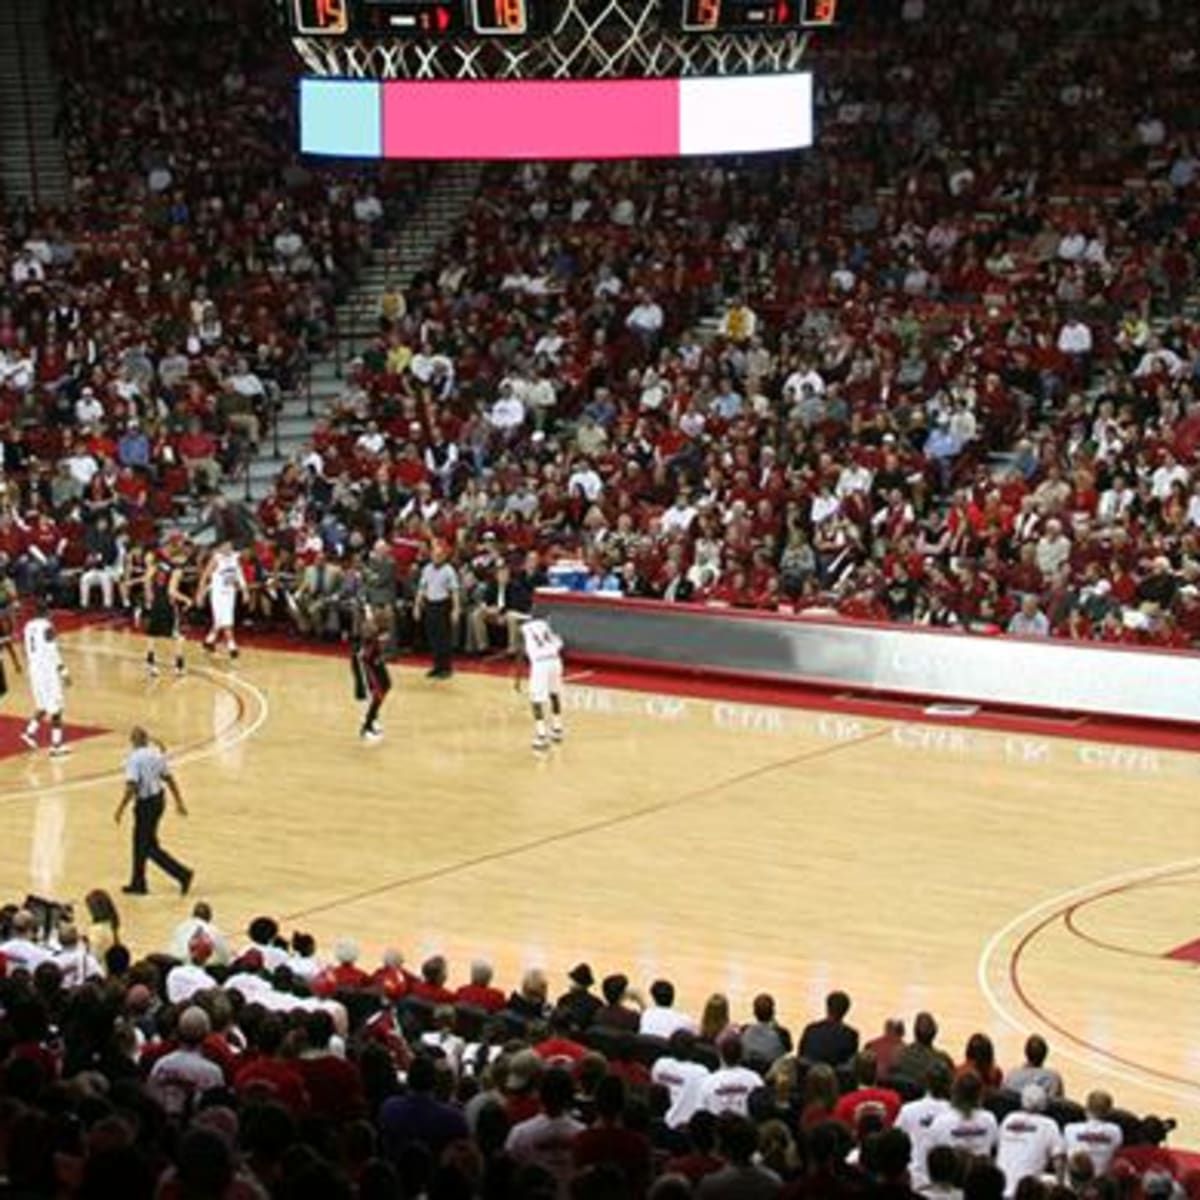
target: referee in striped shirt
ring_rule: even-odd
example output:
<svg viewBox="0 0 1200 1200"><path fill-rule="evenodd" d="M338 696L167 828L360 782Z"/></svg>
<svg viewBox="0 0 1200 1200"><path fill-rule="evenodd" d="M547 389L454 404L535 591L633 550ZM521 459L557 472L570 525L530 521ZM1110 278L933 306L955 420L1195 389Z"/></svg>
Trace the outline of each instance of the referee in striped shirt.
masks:
<svg viewBox="0 0 1200 1200"><path fill-rule="evenodd" d="M180 790L171 772L161 742L152 746L145 728L133 727L130 737L132 749L125 761L125 792L115 814L115 821L119 824L127 806L134 804L133 863L131 882L122 889L126 894L142 895L147 893L146 862L153 862L179 884L181 892L187 895L195 873L169 854L158 841L158 827L165 810L165 791L169 791L179 815L186 816L187 812Z"/></svg>
<svg viewBox="0 0 1200 1200"><path fill-rule="evenodd" d="M447 560L447 552L445 543L438 541L433 544L431 561L425 564L420 574L413 616L419 621L424 619L425 632L433 657L433 668L427 673L430 678L449 678L452 673L452 655L454 631L457 627L460 613L460 586L457 571Z"/></svg>

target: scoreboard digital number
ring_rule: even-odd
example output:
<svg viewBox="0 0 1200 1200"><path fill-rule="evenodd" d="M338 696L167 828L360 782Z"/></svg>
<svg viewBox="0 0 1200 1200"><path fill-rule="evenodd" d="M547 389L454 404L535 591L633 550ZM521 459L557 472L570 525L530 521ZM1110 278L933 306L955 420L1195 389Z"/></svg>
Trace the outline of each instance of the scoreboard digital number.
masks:
<svg viewBox="0 0 1200 1200"><path fill-rule="evenodd" d="M463 36L500 37L517 37L540 31L540 6L547 0L290 0L293 32L300 36L449 37Z"/></svg>
<svg viewBox="0 0 1200 1200"><path fill-rule="evenodd" d="M685 32L698 33L729 33L767 31L781 31L828 26L835 24L837 13L837 0L678 0L678 28Z"/></svg>

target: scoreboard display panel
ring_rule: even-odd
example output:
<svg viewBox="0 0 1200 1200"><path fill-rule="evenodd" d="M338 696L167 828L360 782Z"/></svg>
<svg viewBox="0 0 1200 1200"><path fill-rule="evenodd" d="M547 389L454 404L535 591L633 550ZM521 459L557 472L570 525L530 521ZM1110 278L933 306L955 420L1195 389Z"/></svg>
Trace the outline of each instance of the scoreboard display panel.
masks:
<svg viewBox="0 0 1200 1200"><path fill-rule="evenodd" d="M671 17L679 31L692 33L780 32L832 25L836 20L838 0L674 0L674 12Z"/></svg>
<svg viewBox="0 0 1200 1200"><path fill-rule="evenodd" d="M490 37L518 37L542 32L542 9L553 0L290 0L293 32L300 36L328 36L446 38L467 36Z"/></svg>

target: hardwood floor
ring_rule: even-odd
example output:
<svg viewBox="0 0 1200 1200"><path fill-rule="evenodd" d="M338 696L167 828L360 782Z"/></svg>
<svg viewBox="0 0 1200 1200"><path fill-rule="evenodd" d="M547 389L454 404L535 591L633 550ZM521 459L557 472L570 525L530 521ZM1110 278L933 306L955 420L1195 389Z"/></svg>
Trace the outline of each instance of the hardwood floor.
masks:
<svg viewBox="0 0 1200 1200"><path fill-rule="evenodd" d="M575 961L590 960L598 976L620 968L643 987L661 973L675 979L684 1003L698 1010L711 991L726 991L741 1015L759 989L774 992L783 1019L796 1027L816 1013L826 989L842 986L854 997L853 1021L870 1037L888 1016L934 1010L953 1055L978 1028L995 1037L1002 1066L1016 1063L1025 1030L1044 1032L1073 1093L1108 1085L1121 1105L1180 1117L1179 1145L1200 1140L1200 1034L1194 962L1168 954L1200 937L1200 760L1190 755L595 688L582 679L569 688L567 743L540 759L530 749L528 707L506 679L461 673L444 684L402 667L384 715L385 741L360 744L346 661L301 653L249 650L237 667L199 662L184 681L143 679L140 641L117 632L83 631L63 639L77 681L68 699L70 722L109 730L82 740L65 763L25 754L0 760L0 862L9 896L37 893L77 901L90 886L117 888L128 877L129 829L113 827L128 726L141 721L172 746L193 816L164 820L163 841L197 871L195 895L212 901L220 926L236 933L261 911L328 944L352 933L369 957L394 944L414 963L434 951L447 954L457 980L475 955L491 957L505 986L529 965L547 966L556 987ZM151 896L121 904L129 941L141 951L160 947L191 904L153 872ZM18 677L4 712L23 716L28 700Z"/></svg>

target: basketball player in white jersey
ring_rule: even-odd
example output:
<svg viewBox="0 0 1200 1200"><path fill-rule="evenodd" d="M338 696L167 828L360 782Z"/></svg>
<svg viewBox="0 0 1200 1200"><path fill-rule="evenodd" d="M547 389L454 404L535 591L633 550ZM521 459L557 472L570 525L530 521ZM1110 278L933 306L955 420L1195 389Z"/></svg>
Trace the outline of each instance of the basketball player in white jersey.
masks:
<svg viewBox="0 0 1200 1200"><path fill-rule="evenodd" d="M561 742L564 736L561 712L561 696L563 671L561 655L563 643L544 618L530 617L520 625L524 654L530 665L529 682L530 698L535 727L533 748L539 752L548 749L551 742ZM545 707L548 702L552 711L548 730L545 716Z"/></svg>
<svg viewBox="0 0 1200 1200"><path fill-rule="evenodd" d="M28 667L28 677L35 710L21 735L22 741L32 750L39 749L38 734L43 719L50 723L50 755L58 758L70 752L63 740L64 687L70 683L69 673L60 653L53 624L49 618L49 599L43 596L37 601L37 615L24 624L23 641Z"/></svg>
<svg viewBox="0 0 1200 1200"><path fill-rule="evenodd" d="M218 545L206 566L197 591L197 603L201 602L207 590L213 625L203 643L205 650L212 653L223 632L231 659L237 659L238 653L234 630L236 601L240 593L244 604L248 598L247 587L239 556L231 542L225 541Z"/></svg>

